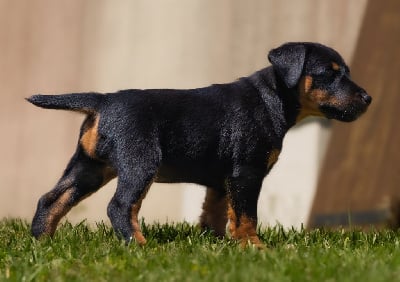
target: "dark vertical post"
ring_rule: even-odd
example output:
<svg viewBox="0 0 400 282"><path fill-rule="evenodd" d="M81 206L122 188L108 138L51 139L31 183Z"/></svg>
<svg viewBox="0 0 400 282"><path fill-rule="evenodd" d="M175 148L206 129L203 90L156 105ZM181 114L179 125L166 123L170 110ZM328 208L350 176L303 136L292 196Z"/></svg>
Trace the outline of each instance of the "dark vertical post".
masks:
<svg viewBox="0 0 400 282"><path fill-rule="evenodd" d="M373 101L367 113L360 120L350 124L334 123L331 140L321 172L318 186L309 222L310 227L329 224L337 224L346 225L353 214L357 214L356 218L360 218L360 222L352 222L353 225L375 223L372 219L368 220L368 214L385 215L381 220L386 220L393 215L392 209L397 209L396 199L400 194L400 49L400 1L394 0L383 1L377 0L370 0L367 6L366 13L353 59L351 71L354 80L366 90L373 97ZM380 218L378 215L372 218ZM342 216L347 213L347 217Z"/></svg>

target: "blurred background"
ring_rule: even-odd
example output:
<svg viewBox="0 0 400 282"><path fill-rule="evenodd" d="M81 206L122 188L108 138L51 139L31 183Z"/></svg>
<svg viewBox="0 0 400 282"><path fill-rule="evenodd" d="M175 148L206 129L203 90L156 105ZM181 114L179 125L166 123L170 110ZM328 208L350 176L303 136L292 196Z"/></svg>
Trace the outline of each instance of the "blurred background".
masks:
<svg viewBox="0 0 400 282"><path fill-rule="evenodd" d="M0 0L0 126L1 130L0 189L0 217L19 217L31 219L40 196L51 189L61 175L76 146L80 124L84 117L75 113L39 109L27 103L24 98L37 93L49 94L92 91L111 92L128 88L191 88L232 81L239 77L248 75L268 65L267 54L270 49L289 41L316 41L330 46L339 51L351 66L358 49L364 56L357 59L358 64L352 74L367 83L380 77L364 74L379 67L370 61L377 50L371 49L375 40L368 30L363 28L367 23L365 13L376 13L385 8L392 16L382 23L386 28L398 27L399 8L395 1L388 1L378 7L377 1L353 0L320 1L316 0L291 1L259 0L246 1L234 0L149 0L58 0ZM346 191L354 186L353 182L337 183L333 180L340 176L323 176L330 182L321 184L318 179L326 169L354 175L352 168L368 173L368 168L359 167L378 160L374 145L361 154L365 160L346 151L335 153L334 148L343 147L327 141L345 142L358 125L365 131L361 136L364 143L373 140L378 133L359 124L371 124L367 114L354 124L343 126L348 131L343 136L343 128L318 120L309 120L292 129L286 138L280 160L264 183L259 203L259 216L263 225L281 223L286 226L299 226L307 223L312 210L317 213L329 213L339 205L335 203L330 210L325 210L324 195L329 195L328 200L341 193L336 187L341 187ZM205 192L201 187L190 184L154 184L143 204L141 215L148 221L183 221L197 222ZM86 218L90 222L102 220L108 222L106 208L117 184L113 181L73 209L67 216L70 221L78 222ZM339 158L334 168L326 166L325 151L332 158ZM394 47L400 33L395 30L388 36ZM340 171L341 161L345 158L351 159L346 171ZM353 203L347 201L340 209L347 212ZM366 36L372 45L362 45L358 42ZM337 185L327 194L322 190L330 184ZM394 165L393 177L400 175L398 164ZM398 177L387 184L398 188ZM320 197L320 207L313 205L315 197ZM376 108L377 93L371 93L375 100L372 105ZM358 199L363 192L358 191L352 198ZM399 161L397 149L392 154ZM388 92L399 90L398 84ZM386 63L392 64L396 59L388 59Z"/></svg>

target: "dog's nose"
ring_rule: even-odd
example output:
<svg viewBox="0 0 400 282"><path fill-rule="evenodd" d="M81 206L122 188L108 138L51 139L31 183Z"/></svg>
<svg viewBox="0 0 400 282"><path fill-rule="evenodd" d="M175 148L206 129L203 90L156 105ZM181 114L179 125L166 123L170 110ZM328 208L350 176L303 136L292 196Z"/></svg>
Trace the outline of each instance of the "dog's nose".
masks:
<svg viewBox="0 0 400 282"><path fill-rule="evenodd" d="M362 101L368 105L371 104L372 100L372 97L368 95L365 91L361 91L359 94L360 97Z"/></svg>

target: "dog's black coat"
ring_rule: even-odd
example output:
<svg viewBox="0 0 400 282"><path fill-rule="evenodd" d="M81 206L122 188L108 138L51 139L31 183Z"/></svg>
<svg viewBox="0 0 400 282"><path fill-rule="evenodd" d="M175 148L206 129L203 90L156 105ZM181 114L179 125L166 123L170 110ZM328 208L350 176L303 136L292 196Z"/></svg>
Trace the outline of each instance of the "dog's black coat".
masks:
<svg viewBox="0 0 400 282"><path fill-rule="evenodd" d="M270 52L268 57L273 65L232 83L212 85L204 88L185 90L162 89L156 90L126 90L107 95L92 93L57 95L34 95L27 100L43 108L74 110L88 114L82 126L77 150L61 179L54 189L41 198L32 225L33 236L53 233L60 218L82 199L94 192L113 177L118 176L118 188L108 207L108 214L115 230L129 241L133 236L141 243L145 243L137 224L137 213L148 186L153 182L190 182L207 186L210 196L205 203L201 226L217 230L220 236L225 231L214 222L219 219L223 226L229 216L232 236L243 241L249 240L255 244L259 244L255 231L257 220L257 201L263 179L272 167L281 149L284 135L297 122L308 115L318 115L345 121L352 121L365 111L372 100L364 90L351 81L348 68L337 52L323 45L312 43L288 43ZM216 211L217 204L222 206Z"/></svg>

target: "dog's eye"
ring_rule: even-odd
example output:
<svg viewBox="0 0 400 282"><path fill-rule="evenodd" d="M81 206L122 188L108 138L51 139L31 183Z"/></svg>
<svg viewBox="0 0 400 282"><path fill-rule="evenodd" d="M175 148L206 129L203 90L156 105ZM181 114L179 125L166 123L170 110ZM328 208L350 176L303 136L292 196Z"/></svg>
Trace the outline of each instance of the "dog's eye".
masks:
<svg viewBox="0 0 400 282"><path fill-rule="evenodd" d="M325 70L321 72L316 74L317 76L324 77L330 77L335 75L336 71L335 71L332 69L327 68L326 70L325 68Z"/></svg>
<svg viewBox="0 0 400 282"><path fill-rule="evenodd" d="M328 69L325 71L325 75L330 76L336 75L335 74L337 71L336 70Z"/></svg>
<svg viewBox="0 0 400 282"><path fill-rule="evenodd" d="M320 86L327 85L333 83L336 77L337 72L330 68L327 68L322 71L314 74L313 77L314 78L313 81L314 81L316 85L322 85Z"/></svg>

